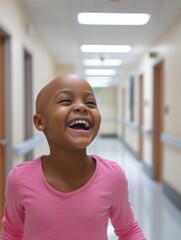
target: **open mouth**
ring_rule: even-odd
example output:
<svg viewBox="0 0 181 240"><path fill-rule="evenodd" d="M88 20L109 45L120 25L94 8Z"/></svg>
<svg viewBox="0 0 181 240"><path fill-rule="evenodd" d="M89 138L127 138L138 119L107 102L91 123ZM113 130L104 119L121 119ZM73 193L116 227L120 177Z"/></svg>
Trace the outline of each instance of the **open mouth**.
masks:
<svg viewBox="0 0 181 240"><path fill-rule="evenodd" d="M89 130L90 129L90 125L88 121L84 120L75 120L71 122L68 126L70 128L77 130Z"/></svg>

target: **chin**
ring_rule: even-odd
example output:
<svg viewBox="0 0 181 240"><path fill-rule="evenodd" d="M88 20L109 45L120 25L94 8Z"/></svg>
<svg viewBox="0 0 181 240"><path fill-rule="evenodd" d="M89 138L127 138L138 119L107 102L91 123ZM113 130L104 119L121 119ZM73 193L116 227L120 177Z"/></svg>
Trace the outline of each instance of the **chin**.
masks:
<svg viewBox="0 0 181 240"><path fill-rule="evenodd" d="M91 144L89 143L76 143L75 145L74 143L74 148L81 150L79 149L85 149Z"/></svg>
<svg viewBox="0 0 181 240"><path fill-rule="evenodd" d="M76 148L78 150L85 149L90 145L93 140L89 141L79 141L77 140L76 142L72 142L72 144L71 144L74 148L75 149Z"/></svg>

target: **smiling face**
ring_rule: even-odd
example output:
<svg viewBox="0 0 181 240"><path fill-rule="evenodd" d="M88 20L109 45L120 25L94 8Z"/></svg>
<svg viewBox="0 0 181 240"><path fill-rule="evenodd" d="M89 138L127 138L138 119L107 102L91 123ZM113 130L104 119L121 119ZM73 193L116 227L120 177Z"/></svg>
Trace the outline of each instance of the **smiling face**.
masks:
<svg viewBox="0 0 181 240"><path fill-rule="evenodd" d="M98 110L95 97L91 88L88 82L76 75L71 75L69 74L55 79L43 88L37 97L36 108L37 113L34 117L34 122L37 129L43 131L46 137L50 147L50 149L59 148L70 149L84 149L90 144L97 134L100 124L101 119L100 114Z"/></svg>

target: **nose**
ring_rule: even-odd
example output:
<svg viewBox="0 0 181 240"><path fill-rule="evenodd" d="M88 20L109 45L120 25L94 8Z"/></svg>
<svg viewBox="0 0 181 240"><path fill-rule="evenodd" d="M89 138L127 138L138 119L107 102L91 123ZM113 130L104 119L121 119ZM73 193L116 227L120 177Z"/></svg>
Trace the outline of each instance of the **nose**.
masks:
<svg viewBox="0 0 181 240"><path fill-rule="evenodd" d="M86 108L85 104L81 103L78 103L74 105L74 110L73 108L74 112L79 112L84 113L82 112L87 112L87 106Z"/></svg>

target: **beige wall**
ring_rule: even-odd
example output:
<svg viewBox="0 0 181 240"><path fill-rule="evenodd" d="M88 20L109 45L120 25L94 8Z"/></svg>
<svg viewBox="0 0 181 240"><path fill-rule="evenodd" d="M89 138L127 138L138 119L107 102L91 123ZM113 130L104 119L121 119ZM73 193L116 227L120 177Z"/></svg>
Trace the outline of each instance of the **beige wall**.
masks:
<svg viewBox="0 0 181 240"><path fill-rule="evenodd" d="M165 60L165 92L164 96L165 100L165 104L169 109L169 113L165 115L164 123L165 125L165 131L176 135L181 136L181 129L180 125L181 121L181 110L179 106L180 98L181 83L180 79L181 73L180 61L181 57L181 18L179 18L171 27L169 31L163 36L157 44L155 48Z"/></svg>
<svg viewBox="0 0 181 240"><path fill-rule="evenodd" d="M56 68L56 73L57 77L59 75L61 75L69 73L76 73L76 70L74 65L57 65Z"/></svg>
<svg viewBox="0 0 181 240"><path fill-rule="evenodd" d="M170 28L170 30L164 34L162 38L158 42L155 48L159 51L160 55L165 59L165 77L164 86L165 84L164 91L164 105L168 108L168 112L164 116L164 132L172 135L176 137L181 137L181 109L180 105L181 95L180 96L181 88L181 80L180 82L181 70L180 62L181 56L181 16ZM181 185L179 184L181 181L181 176L180 172L181 166L181 149L177 149L166 145L164 147L164 161L163 176L164 180L174 188L181 194Z"/></svg>
<svg viewBox="0 0 181 240"><path fill-rule="evenodd" d="M179 137L181 140L181 116L180 99L181 83L180 79L181 73L180 61L181 57L181 17L174 22L174 23L159 39L145 54L138 64L134 66L119 84L119 94L121 94L123 88L128 89L128 80L131 75L135 76L136 85L139 84L139 75L143 73L144 79L144 128L151 131L153 123L153 73L153 66L163 60L164 62L164 109L167 108L168 112L163 112L164 116L163 119L163 133L172 134L172 136ZM180 172L181 166L181 150L168 144L163 144L163 179L176 190L181 194L181 176ZM152 166L152 135L148 131L144 136L144 144L143 155L144 161L148 166ZM126 138L128 139L135 139L135 132L136 130L126 126ZM139 93L137 86L135 92L135 107L136 111L139 111L138 103ZM158 56L154 59L149 57L149 51L157 52ZM127 141L132 149L137 151L137 147L133 145L132 140L131 144ZM128 91L124 90L126 94L125 99L125 106L127 109L127 99ZM127 112L124 119L129 120L129 113ZM138 124L138 118L136 114L135 123ZM120 118L122 114L120 111L119 116ZM122 129L123 125L118 128Z"/></svg>
<svg viewBox="0 0 181 240"><path fill-rule="evenodd" d="M99 133L103 135L116 135L117 133L117 88L113 87L109 87L111 88L103 88L97 92L98 104L102 119L101 125Z"/></svg>

